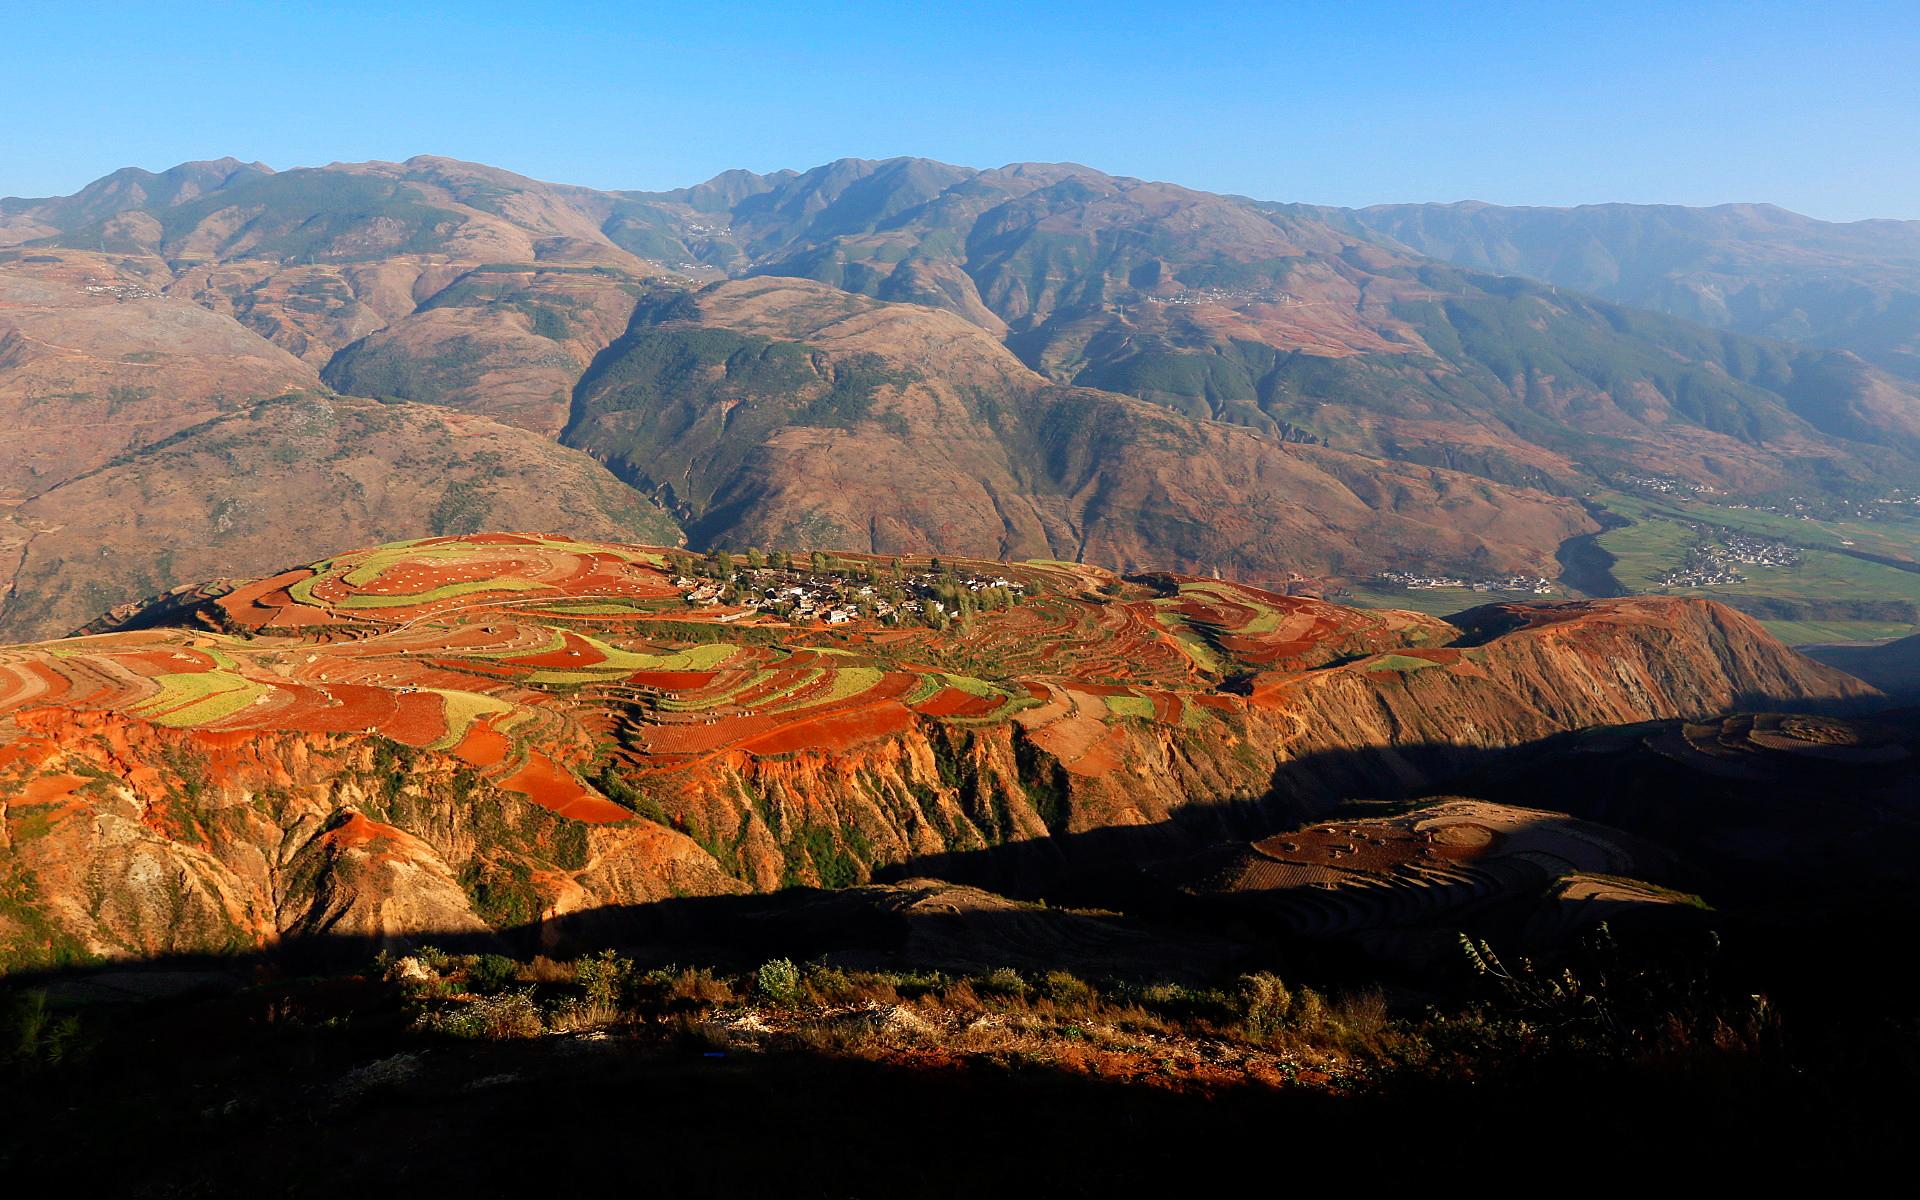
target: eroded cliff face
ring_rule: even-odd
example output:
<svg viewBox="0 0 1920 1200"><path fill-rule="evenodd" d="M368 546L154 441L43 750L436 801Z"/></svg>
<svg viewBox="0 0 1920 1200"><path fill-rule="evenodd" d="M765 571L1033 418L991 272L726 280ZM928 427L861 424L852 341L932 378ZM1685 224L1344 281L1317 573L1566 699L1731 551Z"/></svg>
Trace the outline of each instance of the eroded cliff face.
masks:
<svg viewBox="0 0 1920 1200"><path fill-rule="evenodd" d="M0 739L0 942L9 968L90 956L128 957L247 950L291 939L340 939L354 945L424 938L619 936L622 920L667 898L859 883L884 870L956 871L1002 847L1023 846L1025 863L1146 856L1309 818L1346 796L1392 796L1431 786L1497 752L1569 730L1731 710L1861 703L1872 689L1784 649L1748 618L1710 602L1658 599L1495 607L1462 616L1459 629L1421 618L1350 627L1364 615L1239 589L1250 609L1231 633L1186 591L1158 601L1075 601L1101 639L1132 638L1133 688L1062 670L988 685L940 671L913 678L867 666L779 666L860 661L850 650L816 649L730 675L567 635L543 651L474 660L533 671L514 692L454 693L449 646L510 637L501 609L433 637L404 625L405 655L390 657L377 636L330 642L222 642L213 634L111 635L11 661L20 697ZM173 669L156 698L104 709L97 698L130 669ZM309 672L299 708L267 686L294 669ZM725 705L689 709L687 674ZM1198 667L1228 654L1265 669ZM814 700L781 710L776 687ZM672 689L635 701L644 684Z"/></svg>
<svg viewBox="0 0 1920 1200"><path fill-rule="evenodd" d="M794 882L832 886L865 878L874 868L1053 837L1068 856L1088 845L1174 848L1183 841L1310 817L1346 797L1398 795L1427 787L1498 752L1572 730L1737 709L1859 703L1872 689L1781 647L1751 618L1709 601L1620 601L1483 612L1477 620L1505 620L1512 628L1483 645L1395 650L1320 669L1256 676L1244 700L1182 725L1130 719L1105 728L1111 759L1090 770L1085 757L1066 765L1045 743L1045 720L958 730L922 723L904 734L852 750L765 758L739 753L677 774L657 788L661 810L696 836L729 873L759 890ZM1132 841L1110 833L1137 830Z"/></svg>
<svg viewBox="0 0 1920 1200"><path fill-rule="evenodd" d="M86 956L135 957L254 949L287 938L333 937L378 942L417 933L470 936L530 923L584 903L639 903L681 893L714 893L741 889L688 837L660 826L593 829L489 785L450 755L416 752L376 736L176 731L112 714L46 708L22 718L22 734L0 750L0 938L14 967Z"/></svg>

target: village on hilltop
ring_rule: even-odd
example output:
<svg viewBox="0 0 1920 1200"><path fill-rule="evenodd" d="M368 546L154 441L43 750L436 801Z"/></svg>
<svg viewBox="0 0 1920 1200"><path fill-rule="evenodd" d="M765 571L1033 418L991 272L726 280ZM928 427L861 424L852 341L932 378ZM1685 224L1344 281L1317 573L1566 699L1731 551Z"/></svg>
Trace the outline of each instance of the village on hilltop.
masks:
<svg viewBox="0 0 1920 1200"><path fill-rule="evenodd" d="M872 563L841 560L817 551L803 561L781 550L767 556L756 550L746 553L744 567L732 555L716 552L700 559L680 554L672 563L674 585L685 590L687 602L701 606L727 605L739 611L722 619L735 620L757 613L792 622L840 625L865 616L891 625L911 620L937 627L980 611L1009 608L1026 594L1026 584L1003 576L954 569L935 556L924 569L907 567L898 562Z"/></svg>

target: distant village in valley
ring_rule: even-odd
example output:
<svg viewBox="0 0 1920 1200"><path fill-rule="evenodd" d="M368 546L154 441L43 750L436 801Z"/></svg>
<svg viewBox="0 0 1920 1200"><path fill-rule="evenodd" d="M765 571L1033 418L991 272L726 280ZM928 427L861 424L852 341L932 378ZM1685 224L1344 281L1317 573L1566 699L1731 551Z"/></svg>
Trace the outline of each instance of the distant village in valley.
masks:
<svg viewBox="0 0 1920 1200"><path fill-rule="evenodd" d="M1791 568L1800 565L1802 558L1799 550L1787 542L1712 526L1692 526L1709 540L1689 549L1681 566L1668 571L1654 580L1661 586L1690 588L1742 582L1747 578L1739 569L1740 565Z"/></svg>
<svg viewBox="0 0 1920 1200"><path fill-rule="evenodd" d="M1524 573L1471 579L1447 575L1403 570L1390 570L1377 573L1374 578L1381 587L1396 587L1408 590L1443 589L1464 589L1479 592L1516 592L1544 595L1554 594L1555 588L1548 578Z"/></svg>
<svg viewBox="0 0 1920 1200"><path fill-rule="evenodd" d="M746 552L743 566L736 556L716 552L701 558L681 553L670 562L675 586L685 589L687 602L701 606L728 606L738 609L735 621L757 613L796 623L846 624L865 616L891 625L912 622L940 628L978 612L1009 608L1026 596L1026 584L1000 575L953 569L936 557L921 569L893 563L840 560L818 551L802 559L779 550L769 555L755 550Z"/></svg>
<svg viewBox="0 0 1920 1200"><path fill-rule="evenodd" d="M1611 478L1612 484L1621 490L1647 498L1664 497L1679 500L1704 500L1732 511L1763 512L1807 521L1824 520L1853 520L1872 521L1911 516L1915 510L1920 510L1920 493L1896 486L1872 497L1827 496L1817 497L1793 495L1780 500L1742 502L1712 500L1728 493L1713 486L1669 476L1619 474Z"/></svg>
<svg viewBox="0 0 1920 1200"><path fill-rule="evenodd" d="M1645 495L1658 495L1689 499L1703 496L1724 494L1721 490L1712 486L1670 476L1630 474L1620 474L1613 477L1612 482L1622 490Z"/></svg>

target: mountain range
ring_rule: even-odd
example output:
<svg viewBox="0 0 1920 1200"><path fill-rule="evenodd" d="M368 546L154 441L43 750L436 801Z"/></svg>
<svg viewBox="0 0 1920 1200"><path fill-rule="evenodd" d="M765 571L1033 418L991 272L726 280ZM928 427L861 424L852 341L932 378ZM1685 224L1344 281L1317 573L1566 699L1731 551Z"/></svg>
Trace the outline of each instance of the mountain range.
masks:
<svg viewBox="0 0 1920 1200"><path fill-rule="evenodd" d="M1621 473L1662 476L1736 495L1863 494L1920 480L1920 386L1910 369L1913 228L1897 221L1831 226L1771 210L1525 210L1425 205L1351 211L1257 202L1051 163L978 170L917 159L843 160L804 172L728 172L694 188L643 194L544 183L485 166L427 157L276 172L232 159L113 174L69 197L0 203L0 636L57 635L111 604L208 576L261 574L342 544L507 527L713 546L782 545L1109 562L1311 588L1389 568L1556 576L1561 545L1598 529L1582 497Z"/></svg>

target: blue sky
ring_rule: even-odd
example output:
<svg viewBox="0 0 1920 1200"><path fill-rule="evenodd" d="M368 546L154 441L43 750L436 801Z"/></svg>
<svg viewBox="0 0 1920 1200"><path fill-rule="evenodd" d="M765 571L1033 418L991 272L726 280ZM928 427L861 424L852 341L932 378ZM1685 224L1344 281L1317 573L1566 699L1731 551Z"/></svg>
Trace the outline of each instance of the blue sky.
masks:
<svg viewBox="0 0 1920 1200"><path fill-rule="evenodd" d="M463 5L8 2L0 28L0 195L64 194L117 167L232 155L281 167L435 153L482 161L541 178L606 187L661 188L696 182L727 168L802 168L838 157L914 154L983 167L1024 160L1076 160L1108 171L1269 198L1340 204L1472 198L1511 204L1765 200L1825 218L1920 217L1920 3L1478 3L1218 4L1200 0L1039 4L468 3Z"/></svg>

